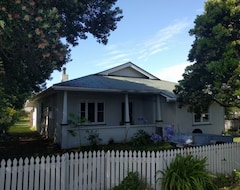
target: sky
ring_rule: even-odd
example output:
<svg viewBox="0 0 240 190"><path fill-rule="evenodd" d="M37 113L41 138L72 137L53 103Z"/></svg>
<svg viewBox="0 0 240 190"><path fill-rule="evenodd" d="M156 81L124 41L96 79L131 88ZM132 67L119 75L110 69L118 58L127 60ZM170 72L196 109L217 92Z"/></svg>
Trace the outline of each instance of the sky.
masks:
<svg viewBox="0 0 240 190"><path fill-rule="evenodd" d="M195 36L189 36L189 30L194 27L194 21L198 15L203 14L205 0L152 0L148 1L144 0L118 0L117 4L123 11L123 19L117 25L117 29L111 32L107 45L99 44L90 34L87 40L80 40L78 46L71 48L71 57L72 61L68 62L65 66L69 79L73 79L100 72L113 67L129 62L133 63L162 80L174 82L181 80L185 67L191 64L187 61L189 52ZM47 82L47 88L56 83L61 82L62 73L58 71L54 71L51 76L52 80Z"/></svg>

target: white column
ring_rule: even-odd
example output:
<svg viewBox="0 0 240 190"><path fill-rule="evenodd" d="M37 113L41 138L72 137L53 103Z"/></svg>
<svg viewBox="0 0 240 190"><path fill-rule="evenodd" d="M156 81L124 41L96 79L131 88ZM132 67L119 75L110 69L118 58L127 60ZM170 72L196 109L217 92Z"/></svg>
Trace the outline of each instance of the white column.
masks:
<svg viewBox="0 0 240 190"><path fill-rule="evenodd" d="M160 95L156 95L156 123L162 122L162 115L161 106Z"/></svg>
<svg viewBox="0 0 240 190"><path fill-rule="evenodd" d="M62 119L62 124L67 124L67 91L64 91L63 102L63 109L62 114L63 112Z"/></svg>
<svg viewBox="0 0 240 190"><path fill-rule="evenodd" d="M128 95L126 92L125 97L125 122L124 120L125 124L130 123L129 110L129 102Z"/></svg>

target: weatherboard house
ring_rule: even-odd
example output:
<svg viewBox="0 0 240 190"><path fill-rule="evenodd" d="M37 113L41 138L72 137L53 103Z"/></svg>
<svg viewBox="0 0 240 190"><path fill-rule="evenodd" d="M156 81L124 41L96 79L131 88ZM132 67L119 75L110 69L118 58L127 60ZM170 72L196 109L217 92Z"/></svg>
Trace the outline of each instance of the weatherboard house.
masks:
<svg viewBox="0 0 240 190"><path fill-rule="evenodd" d="M93 74L71 80L63 80L63 82L55 84L37 95L34 99L35 105L33 115L33 124L41 134L48 138L52 139L64 149L86 145L90 143L88 139L89 132L93 132L98 135L102 139L101 143L106 144L110 142L121 142L128 141L140 130L146 131L149 135L157 133L162 134L162 129L166 126L171 126L177 133L191 133L195 131L199 131L209 134L220 134L224 129L224 108L216 104L212 104L207 113L197 114L188 111L186 107L179 108L176 99L176 95L173 93L176 83L161 80L131 62L129 62L95 74ZM63 79L66 79L66 74L64 70Z"/></svg>

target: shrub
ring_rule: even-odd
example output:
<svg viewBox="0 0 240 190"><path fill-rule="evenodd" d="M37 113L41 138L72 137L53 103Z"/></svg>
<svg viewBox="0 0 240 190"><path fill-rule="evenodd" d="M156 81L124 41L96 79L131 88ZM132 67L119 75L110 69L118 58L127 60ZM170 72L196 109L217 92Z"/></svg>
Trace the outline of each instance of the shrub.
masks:
<svg viewBox="0 0 240 190"><path fill-rule="evenodd" d="M113 190L149 190L153 188L148 187L148 186L145 181L139 178L139 176L138 172L129 172L128 174L119 185L113 188Z"/></svg>
<svg viewBox="0 0 240 190"><path fill-rule="evenodd" d="M165 190L213 190L217 189L212 180L212 179L211 175L207 172L205 168L206 164L206 158L202 159L199 159L195 158L191 155L183 156L179 154L176 157L164 171L159 171L163 174L162 181L162 189Z"/></svg>
<svg viewBox="0 0 240 190"><path fill-rule="evenodd" d="M19 118L18 114L19 112L13 108L9 107L3 107L5 108L0 108L0 131L4 131L6 132L10 126L14 124Z"/></svg>
<svg viewBox="0 0 240 190"><path fill-rule="evenodd" d="M90 141L90 145L93 147L95 147L100 144L100 142L103 140L99 137L99 133L95 130L86 130L86 132L88 135L87 140Z"/></svg>
<svg viewBox="0 0 240 190"><path fill-rule="evenodd" d="M236 170L235 170L230 174L217 174L214 180L214 183L217 184L218 188L222 188L232 186L236 186L240 185L240 172Z"/></svg>
<svg viewBox="0 0 240 190"><path fill-rule="evenodd" d="M151 143L150 136L143 130L138 130L138 131L134 136L132 139L133 145L136 146L141 146L146 145Z"/></svg>
<svg viewBox="0 0 240 190"><path fill-rule="evenodd" d="M161 136L157 134L153 134L150 139L151 139L151 141L155 143L162 142L162 137Z"/></svg>

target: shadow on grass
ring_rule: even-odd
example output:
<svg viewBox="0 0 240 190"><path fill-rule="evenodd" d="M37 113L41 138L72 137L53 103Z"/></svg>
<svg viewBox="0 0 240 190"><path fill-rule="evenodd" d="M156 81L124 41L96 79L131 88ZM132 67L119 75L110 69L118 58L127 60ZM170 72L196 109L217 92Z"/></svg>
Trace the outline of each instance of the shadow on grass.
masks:
<svg viewBox="0 0 240 190"><path fill-rule="evenodd" d="M27 118L21 118L21 119L8 129L7 133L12 135L18 133L16 134L27 133L33 133L37 131L29 125L29 119Z"/></svg>
<svg viewBox="0 0 240 190"><path fill-rule="evenodd" d="M0 162L2 158L3 159L7 160L8 159L12 159L16 158L16 159L28 157L33 157L59 154L63 153L63 150L62 150L53 143L52 140L46 139L44 138L39 134L37 132L34 128L30 127L28 118L22 118L16 123L8 129L7 134L1 139L0 137Z"/></svg>

